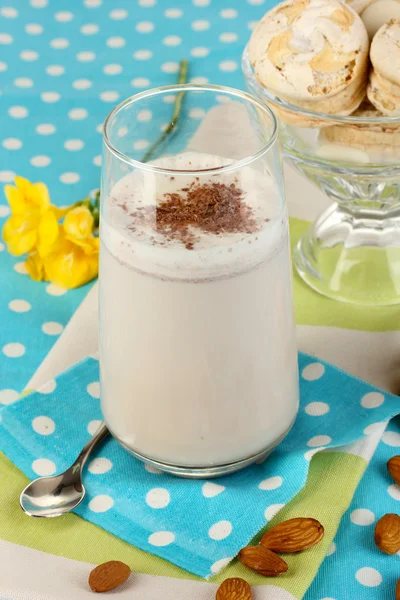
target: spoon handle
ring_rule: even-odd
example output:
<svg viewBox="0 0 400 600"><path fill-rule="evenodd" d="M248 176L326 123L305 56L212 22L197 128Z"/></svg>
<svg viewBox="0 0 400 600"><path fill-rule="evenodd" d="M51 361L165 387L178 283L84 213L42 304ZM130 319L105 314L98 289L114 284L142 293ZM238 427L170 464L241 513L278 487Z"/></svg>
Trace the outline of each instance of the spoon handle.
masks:
<svg viewBox="0 0 400 600"><path fill-rule="evenodd" d="M109 433L108 429L105 423L103 421L93 436L89 440L80 453L75 462L74 465L79 466L80 470L82 470L89 456L94 449Z"/></svg>

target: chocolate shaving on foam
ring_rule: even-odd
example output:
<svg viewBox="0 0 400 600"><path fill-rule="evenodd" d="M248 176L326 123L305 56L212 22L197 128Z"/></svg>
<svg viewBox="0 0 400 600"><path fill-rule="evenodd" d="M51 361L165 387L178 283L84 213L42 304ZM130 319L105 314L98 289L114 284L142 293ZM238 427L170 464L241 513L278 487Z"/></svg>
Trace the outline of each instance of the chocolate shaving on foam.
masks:
<svg viewBox="0 0 400 600"><path fill-rule="evenodd" d="M244 202L244 192L234 183L229 184L217 183L198 184L195 180L189 187L182 188L179 192L171 193L166 193L156 206L145 207L130 214L137 223L153 227L168 240L178 240L189 250L193 249L197 239L195 230L215 235L238 233L253 233L259 229L251 207ZM129 229L134 230L133 224Z"/></svg>

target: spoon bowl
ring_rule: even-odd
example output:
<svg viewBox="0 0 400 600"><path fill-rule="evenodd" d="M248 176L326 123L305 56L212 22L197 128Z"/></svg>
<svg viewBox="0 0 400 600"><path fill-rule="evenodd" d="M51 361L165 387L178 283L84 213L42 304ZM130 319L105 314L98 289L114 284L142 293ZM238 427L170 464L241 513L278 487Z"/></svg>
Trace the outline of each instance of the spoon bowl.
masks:
<svg viewBox="0 0 400 600"><path fill-rule="evenodd" d="M85 496L85 489L82 483L82 470L89 456L94 449L108 434L108 429L103 422L94 435L85 446L72 466L67 469L64 473L52 476L38 478L27 485L20 495L20 505L26 514L33 517L45 517L45 518L61 516L71 511L81 503Z"/></svg>
<svg viewBox="0 0 400 600"><path fill-rule="evenodd" d="M45 477L34 480L24 489L20 496L20 504L25 513L33 517L55 517L60 516L71 511L81 503L85 495L85 489L81 482L79 471L72 480L67 481L66 477L66 473L49 477Z"/></svg>

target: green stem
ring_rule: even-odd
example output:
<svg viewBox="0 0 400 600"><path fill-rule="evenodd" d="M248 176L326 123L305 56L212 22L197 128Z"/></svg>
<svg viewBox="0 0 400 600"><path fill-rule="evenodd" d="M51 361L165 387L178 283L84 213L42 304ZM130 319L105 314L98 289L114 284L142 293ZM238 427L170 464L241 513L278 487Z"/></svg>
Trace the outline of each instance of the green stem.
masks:
<svg viewBox="0 0 400 600"><path fill-rule="evenodd" d="M165 130L161 135L149 148L142 159L142 162L148 162L156 150L176 128L181 112L183 98L185 92L182 91L177 94L175 99L173 115ZM188 61L184 58L180 63L179 75L177 84L181 84L186 83L188 71Z"/></svg>

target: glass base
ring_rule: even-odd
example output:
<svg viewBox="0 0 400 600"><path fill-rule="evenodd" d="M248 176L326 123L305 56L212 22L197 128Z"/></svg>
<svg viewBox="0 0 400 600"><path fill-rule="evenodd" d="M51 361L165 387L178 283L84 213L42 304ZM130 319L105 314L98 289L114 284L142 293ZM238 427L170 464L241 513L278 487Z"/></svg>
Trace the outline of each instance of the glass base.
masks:
<svg viewBox="0 0 400 600"><path fill-rule="evenodd" d="M118 442L123 447L136 458L148 465L161 471L180 477L194 479L209 479L224 476L240 470L254 463L260 464L265 461L278 444L285 438L294 424L294 420L289 428L271 445L260 452L244 459L221 465L215 465L202 467L190 466L192 467L175 465L164 463L143 455L135 451L122 442L118 437L111 433Z"/></svg>
<svg viewBox="0 0 400 600"><path fill-rule="evenodd" d="M308 285L321 294L339 301L369 306L395 305L400 303L400 216L386 217L378 212L359 216L335 204L320 217L300 239L294 251L294 262L299 274Z"/></svg>

